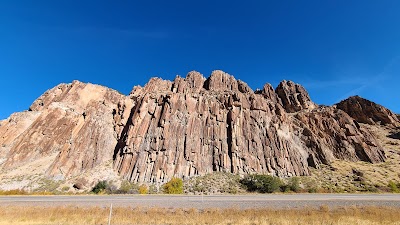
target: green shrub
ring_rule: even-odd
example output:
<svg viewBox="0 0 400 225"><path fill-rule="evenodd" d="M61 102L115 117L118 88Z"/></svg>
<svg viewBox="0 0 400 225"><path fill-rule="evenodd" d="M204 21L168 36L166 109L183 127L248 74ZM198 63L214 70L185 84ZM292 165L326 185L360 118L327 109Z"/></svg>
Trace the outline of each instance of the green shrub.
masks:
<svg viewBox="0 0 400 225"><path fill-rule="evenodd" d="M63 186L65 187L62 187L61 191L64 193L69 191L70 189L71 188L67 186Z"/></svg>
<svg viewBox="0 0 400 225"><path fill-rule="evenodd" d="M121 182L121 187L120 185L119 191L122 193L127 193L131 190L132 186L130 182L125 180Z"/></svg>
<svg viewBox="0 0 400 225"><path fill-rule="evenodd" d="M62 182L53 180L51 179L43 178L37 181L38 187L32 191L32 193L42 195L40 194L46 193L59 194L59 191L57 190Z"/></svg>
<svg viewBox="0 0 400 225"><path fill-rule="evenodd" d="M114 192L117 194L137 194L138 192L139 187L138 184L135 184L130 182L126 180L125 180L121 182L121 185L119 189Z"/></svg>
<svg viewBox="0 0 400 225"><path fill-rule="evenodd" d="M274 177L269 175L261 175L255 174L257 175L249 175L244 178L240 181L242 184L246 186L247 190L252 192L256 191L262 193L272 193L277 191L281 188L282 184L282 182L278 177Z"/></svg>
<svg viewBox="0 0 400 225"><path fill-rule="evenodd" d="M398 193L400 192L398 185L399 184L397 184L393 181L389 181L388 186L390 188L391 192Z"/></svg>
<svg viewBox="0 0 400 225"><path fill-rule="evenodd" d="M289 179L288 185L287 185L289 190L295 192L299 192L301 188L300 187L300 179L297 177L293 177Z"/></svg>
<svg viewBox="0 0 400 225"><path fill-rule="evenodd" d="M163 187L164 193L169 194L182 194L183 192L183 183L182 179L178 178L172 178L170 181L163 185Z"/></svg>
<svg viewBox="0 0 400 225"><path fill-rule="evenodd" d="M149 188L148 193L151 194L157 194L158 193L158 189L156 185L154 184L150 185Z"/></svg>
<svg viewBox="0 0 400 225"><path fill-rule="evenodd" d="M93 187L92 192L96 194L102 193L105 192L108 187L108 185L107 181L103 180L104 181L100 181Z"/></svg>
<svg viewBox="0 0 400 225"><path fill-rule="evenodd" d="M317 187L310 187L306 190L310 193L317 193L318 189L317 191Z"/></svg>
<svg viewBox="0 0 400 225"><path fill-rule="evenodd" d="M143 184L141 185L140 185L138 190L139 194L148 194L148 189L147 185Z"/></svg>

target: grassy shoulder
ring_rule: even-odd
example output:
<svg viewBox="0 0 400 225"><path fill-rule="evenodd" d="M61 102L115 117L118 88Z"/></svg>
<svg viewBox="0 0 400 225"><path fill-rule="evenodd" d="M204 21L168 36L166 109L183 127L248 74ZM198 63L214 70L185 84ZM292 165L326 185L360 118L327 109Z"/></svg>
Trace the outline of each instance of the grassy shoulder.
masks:
<svg viewBox="0 0 400 225"><path fill-rule="evenodd" d="M180 208L175 209L165 208L143 208L115 207L112 211L111 224L274 224L278 225L295 224L301 225L306 224L322 225L363 224L367 225L372 224L397 224L400 219L400 215L397 208L381 207L359 207L353 206L337 208L330 208L326 206L322 206L318 208L288 209L249 209L243 210L235 208L222 209L214 208L203 209L201 210L193 208L184 209ZM108 222L110 209L102 207L33 207L14 206L10 207L0 207L0 224L13 224L17 225L34 224L46 224L50 225L55 224L107 224Z"/></svg>

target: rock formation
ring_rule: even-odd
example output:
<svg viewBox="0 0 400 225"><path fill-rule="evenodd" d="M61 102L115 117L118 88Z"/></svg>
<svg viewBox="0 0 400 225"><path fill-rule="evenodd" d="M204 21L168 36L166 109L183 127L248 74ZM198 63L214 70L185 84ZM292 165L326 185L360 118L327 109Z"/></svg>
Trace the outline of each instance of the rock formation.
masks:
<svg viewBox="0 0 400 225"><path fill-rule="evenodd" d="M312 102L307 92L301 85L288 81L281 82L275 91L270 84L265 84L263 89L255 92L245 83L222 71L214 71L207 80L200 73L193 71L184 78L177 76L174 81L168 81L153 77L144 87L135 86L128 97L105 87L75 81L71 84L62 84L48 91L36 100L27 112L13 114L10 118L0 123L0 167L3 173L44 157L50 157L51 161L45 172L49 176L65 179L71 179L105 162L112 161L113 168L124 179L136 182L163 183L175 176L185 178L218 171L223 171L242 174L255 173L272 174L280 177L310 175L309 167L317 168L322 164L328 164L335 159L356 161L360 160L373 163L386 160L382 148L373 136L359 124L371 120L360 120L357 116L366 111L366 107L361 107L354 114L347 110L344 103L339 103L337 108L319 106ZM384 117L380 114L376 117L374 113L384 111L380 107L366 116L383 121ZM359 100L355 104L366 105Z"/></svg>
<svg viewBox="0 0 400 225"><path fill-rule="evenodd" d="M322 163L328 164L332 159L360 160L371 162L380 162L384 160L383 151L372 135L361 127L343 111L331 107L319 108L312 101L303 87L290 81L282 81L274 92L270 84L266 84L262 90L254 92L244 83L221 71L214 71L208 79L196 72L190 72L186 78L177 77L173 82L153 78L144 88L136 88L130 93L136 104L131 111L130 119L120 136L120 141L114 153L115 169L126 179L138 182L165 182L173 176L184 177L196 176L215 171L224 171L243 174L250 173L266 173L281 176L309 175L309 166L317 167Z"/></svg>
<svg viewBox="0 0 400 225"><path fill-rule="evenodd" d="M276 90L276 93L281 100L283 106L288 113L292 113L297 112L303 109L312 109L316 107L316 104L312 102L307 92L302 86L291 81L287 81L283 80L278 86Z"/></svg>
<svg viewBox="0 0 400 225"><path fill-rule="evenodd" d="M43 94L33 103L28 111L14 114L0 126L1 143L3 147L1 151L2 163L0 167L4 170L9 170L41 158L50 156L54 158L45 173L56 176L61 179L76 176L86 170L90 170L100 163L112 158L112 152L117 142L117 136L114 130L115 124L112 113L118 103L125 100L125 105L129 105L130 99L110 89L96 85L82 83L75 80L72 84L61 84Z"/></svg>
<svg viewBox="0 0 400 225"><path fill-rule="evenodd" d="M344 100L337 104L337 108L338 108L346 112L358 122L361 123L371 124L394 125L400 124L400 120L397 115L392 112L384 107L368 100L358 96L354 96Z"/></svg>

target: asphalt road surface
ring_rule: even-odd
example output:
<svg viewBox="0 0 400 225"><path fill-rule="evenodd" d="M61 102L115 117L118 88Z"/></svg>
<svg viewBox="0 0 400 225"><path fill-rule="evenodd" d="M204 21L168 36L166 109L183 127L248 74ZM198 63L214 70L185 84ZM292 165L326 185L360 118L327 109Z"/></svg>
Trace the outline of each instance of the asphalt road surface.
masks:
<svg viewBox="0 0 400 225"><path fill-rule="evenodd" d="M112 204L116 207L145 207L180 208L196 208L200 209L209 208L239 208L243 209L250 208L293 208L316 207L323 205L331 207L358 206L385 206L398 207L400 212L400 194L266 194L264 195L230 195L208 196L170 195L115 195L105 196L87 195L65 196L4 196L0 197L0 206L41 206L45 207L56 206L71 206L88 207L93 206L108 207Z"/></svg>

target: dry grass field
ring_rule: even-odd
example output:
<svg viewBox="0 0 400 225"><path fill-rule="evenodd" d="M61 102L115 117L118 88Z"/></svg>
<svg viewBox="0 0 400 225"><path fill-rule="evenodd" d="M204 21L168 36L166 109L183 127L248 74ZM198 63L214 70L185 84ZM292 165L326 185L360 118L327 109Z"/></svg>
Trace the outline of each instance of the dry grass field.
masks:
<svg viewBox="0 0 400 225"><path fill-rule="evenodd" d="M339 208L331 209L326 206L322 206L316 210L311 208L279 210L269 209L257 209L241 210L233 208L229 209L212 209L198 210L193 208L189 209L142 208L114 208L112 216L111 224L250 224L287 225L291 224L302 225L325 225L357 224L361 225L384 224L400 224L400 214L398 208L368 207L364 208L352 207ZM56 224L108 224L109 208L104 208L94 207L84 208L68 206L68 207L0 207L0 224L10 224L19 225L44 224L49 225Z"/></svg>

